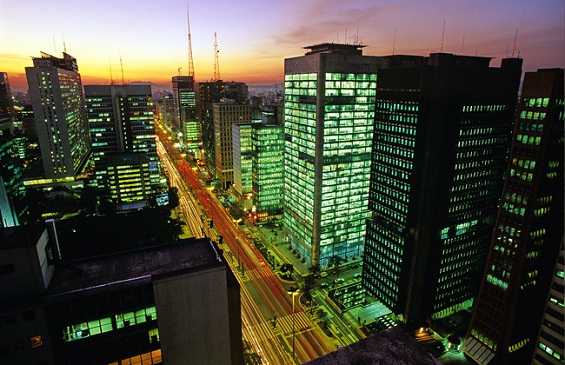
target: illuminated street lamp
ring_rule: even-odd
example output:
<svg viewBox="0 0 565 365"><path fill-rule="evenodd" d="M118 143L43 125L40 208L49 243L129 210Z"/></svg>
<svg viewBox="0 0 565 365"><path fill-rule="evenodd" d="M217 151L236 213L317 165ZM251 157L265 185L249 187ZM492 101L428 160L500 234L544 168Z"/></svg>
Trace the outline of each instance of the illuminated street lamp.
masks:
<svg viewBox="0 0 565 365"><path fill-rule="evenodd" d="M289 293L292 295L292 359L293 363L296 363L295 358L295 296L299 294L299 292L297 289Z"/></svg>

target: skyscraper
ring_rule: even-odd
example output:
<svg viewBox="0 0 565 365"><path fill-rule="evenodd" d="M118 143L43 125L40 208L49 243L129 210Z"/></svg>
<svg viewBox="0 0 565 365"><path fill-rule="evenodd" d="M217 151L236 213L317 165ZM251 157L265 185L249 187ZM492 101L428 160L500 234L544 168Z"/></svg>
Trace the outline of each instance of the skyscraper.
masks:
<svg viewBox="0 0 565 365"><path fill-rule="evenodd" d="M285 104L284 127L285 138L284 163L284 228L290 244L311 264L325 266L336 256L342 259L363 254L366 219L370 216L367 207L377 72L379 58L362 55L362 45L321 44L304 48L311 49L304 56L285 59Z"/></svg>
<svg viewBox="0 0 565 365"><path fill-rule="evenodd" d="M214 103L213 108L213 116L215 143L215 165L216 177L223 182L224 189L228 189L232 185L234 180L233 171L233 157L232 134L232 124L242 124L251 123L251 106L248 104L239 104L232 101L225 101L218 103Z"/></svg>
<svg viewBox="0 0 565 365"><path fill-rule="evenodd" d="M504 188L480 290L465 342L465 352L481 364L508 364L521 363L525 359L531 360L540 322L563 235L564 204L563 197L564 74L562 69L545 69L525 74ZM563 326L563 301L550 303L547 308L555 312L561 305L561 314L556 314ZM552 343L562 349L562 336L561 343Z"/></svg>
<svg viewBox="0 0 565 365"><path fill-rule="evenodd" d="M368 221L362 282L365 288L410 327L421 325L430 318L443 317L471 305L476 294L495 220L509 148L521 71L521 59L503 59L500 68L489 67L490 58L436 53L428 57L392 56L386 58L378 76L369 204L372 218Z"/></svg>
<svg viewBox="0 0 565 365"><path fill-rule="evenodd" d="M153 104L150 84L131 84L127 85L85 85L85 94L88 118L92 143L92 150L95 167L95 185L104 188L108 188L108 155L119 153L134 153L141 154L145 157L143 161L148 164L149 178L153 187L158 186L160 178L156 148L153 114Z"/></svg>
<svg viewBox="0 0 565 365"><path fill-rule="evenodd" d="M252 179L253 203L256 208L256 213L259 220L274 218L281 218L283 210L283 181L284 161L283 157L284 145L284 131L282 125L274 124L256 124L253 129L252 134L253 153L252 154Z"/></svg>
<svg viewBox="0 0 565 365"><path fill-rule="evenodd" d="M40 58L33 58L34 67L26 67L26 73L31 101L33 108L40 148L46 177L51 178L73 177L80 174L90 154L90 140L80 73L79 75L76 59L63 52L63 58L58 58L42 52Z"/></svg>
<svg viewBox="0 0 565 365"><path fill-rule="evenodd" d="M8 77L8 74L4 72L0 72L0 119L7 118L13 120L15 117L14 103L13 102L10 85Z"/></svg>
<svg viewBox="0 0 565 365"><path fill-rule="evenodd" d="M224 83L220 80L215 81L205 82L199 83L197 98L197 114L200 118L202 138L202 146L201 157L207 168L211 170L212 173L215 173L215 143L214 132L213 109L213 104L220 101L223 97Z"/></svg>
<svg viewBox="0 0 565 365"><path fill-rule="evenodd" d="M173 97L175 105L176 119L178 123L174 128L182 134L182 142L186 145L189 150L193 151L197 149L201 142L200 124L196 115L196 105L194 81L193 76L175 76L172 78L173 92Z"/></svg>
<svg viewBox="0 0 565 365"><path fill-rule="evenodd" d="M233 193L241 207L246 211L251 211L252 205L252 161L253 150L252 135L252 123L243 124L235 123L232 126L233 167Z"/></svg>

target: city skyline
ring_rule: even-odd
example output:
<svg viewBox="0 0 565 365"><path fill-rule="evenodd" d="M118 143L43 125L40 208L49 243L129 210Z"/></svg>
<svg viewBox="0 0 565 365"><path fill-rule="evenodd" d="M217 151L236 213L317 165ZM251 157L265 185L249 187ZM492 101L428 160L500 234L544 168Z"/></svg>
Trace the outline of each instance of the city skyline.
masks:
<svg viewBox="0 0 565 365"><path fill-rule="evenodd" d="M366 44L365 55L411 54L425 56L432 52L441 52L492 57L497 65L501 58L520 55L524 60L523 72L534 71L539 68L558 67L565 63L563 48L565 40L564 3L557 0L545 0L533 3L521 0L508 3L486 1L462 2L436 1L426 4L412 0L378 2L360 0L347 2L312 0L306 3L293 0L272 3L255 0L232 2L226 0L213 2L191 0L189 4L192 45L196 82L211 80L214 74L214 32L218 40L220 75L222 79L241 81L251 84L269 84L283 82L284 58L299 56L304 52L300 47L327 42ZM143 1L112 3L108 1L75 3L65 0L59 1L56 6L42 2L28 0L17 2L4 1L0 6L5 17L0 29L0 56L4 61L3 70L9 74L13 91L26 91L25 68L31 66L31 57L38 57L40 50L59 57L63 50L77 58L83 84L103 84L141 81L154 83L156 89L169 88L172 76L188 74L187 2L168 0L159 4Z"/></svg>

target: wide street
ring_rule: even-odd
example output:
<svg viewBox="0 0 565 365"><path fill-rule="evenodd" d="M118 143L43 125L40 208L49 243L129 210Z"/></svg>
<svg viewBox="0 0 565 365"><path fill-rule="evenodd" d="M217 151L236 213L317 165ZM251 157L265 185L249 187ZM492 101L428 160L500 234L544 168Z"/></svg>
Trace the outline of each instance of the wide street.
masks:
<svg viewBox="0 0 565 365"><path fill-rule="evenodd" d="M221 244L226 260L239 280L241 287L242 314L244 339L251 343L255 351L262 357L263 363L274 364L300 364L323 355L336 349L333 339L329 338L313 321L311 316L303 309L299 299L300 293L290 293L273 272L268 264L219 203L203 184L198 175L180 154L176 152L172 144L161 136L158 142L158 152L162 163L166 168L172 186L177 186L182 215L195 237L201 237L205 234Z"/></svg>

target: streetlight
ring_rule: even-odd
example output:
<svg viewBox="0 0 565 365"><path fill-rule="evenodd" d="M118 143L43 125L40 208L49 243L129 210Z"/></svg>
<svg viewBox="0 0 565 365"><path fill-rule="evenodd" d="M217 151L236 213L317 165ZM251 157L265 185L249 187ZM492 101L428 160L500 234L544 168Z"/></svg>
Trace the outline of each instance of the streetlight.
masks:
<svg viewBox="0 0 565 365"><path fill-rule="evenodd" d="M299 294L299 290L296 290L291 292L292 298L292 359L293 363L296 363L295 358L295 296Z"/></svg>

